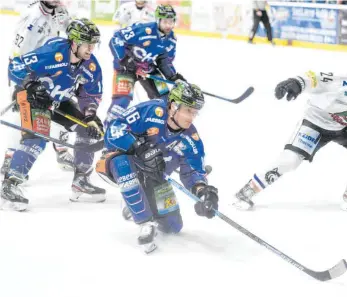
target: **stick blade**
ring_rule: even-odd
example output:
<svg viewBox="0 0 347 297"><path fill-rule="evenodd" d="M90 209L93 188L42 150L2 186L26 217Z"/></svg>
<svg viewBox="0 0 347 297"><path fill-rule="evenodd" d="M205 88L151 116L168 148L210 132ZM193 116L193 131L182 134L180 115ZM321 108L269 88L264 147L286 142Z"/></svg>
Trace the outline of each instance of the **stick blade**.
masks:
<svg viewBox="0 0 347 297"><path fill-rule="evenodd" d="M337 278L344 274L347 270L347 264L346 260L342 259L344 260L339 261L336 265L328 270L320 272L315 272L313 271L309 272L310 275L318 280L322 281L326 281Z"/></svg>
<svg viewBox="0 0 347 297"><path fill-rule="evenodd" d="M340 276L346 272L347 270L347 263L345 259L343 259L336 265L330 269L329 268L329 272L331 279L336 278Z"/></svg>
<svg viewBox="0 0 347 297"><path fill-rule="evenodd" d="M254 87L249 87L241 96L233 100L230 100L230 102L237 104L243 101L249 97L254 91Z"/></svg>

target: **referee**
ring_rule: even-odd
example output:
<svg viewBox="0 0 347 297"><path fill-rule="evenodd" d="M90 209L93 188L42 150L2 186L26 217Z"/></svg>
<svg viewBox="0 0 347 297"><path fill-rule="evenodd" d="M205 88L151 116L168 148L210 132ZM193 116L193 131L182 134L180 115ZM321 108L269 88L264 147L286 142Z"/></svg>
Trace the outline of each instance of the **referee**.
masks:
<svg viewBox="0 0 347 297"><path fill-rule="evenodd" d="M256 33L259 26L260 21L263 23L266 30L267 34L268 41L274 44L272 40L272 31L268 16L266 10L267 1L252 1L253 17L253 22L254 22L249 38L249 43L253 43L253 39Z"/></svg>

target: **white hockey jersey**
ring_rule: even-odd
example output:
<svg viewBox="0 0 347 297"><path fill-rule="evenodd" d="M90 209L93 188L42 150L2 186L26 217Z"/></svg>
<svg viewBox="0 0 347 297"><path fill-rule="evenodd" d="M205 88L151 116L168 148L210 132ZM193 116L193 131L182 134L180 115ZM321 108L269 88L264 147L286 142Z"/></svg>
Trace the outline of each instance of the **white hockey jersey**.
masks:
<svg viewBox="0 0 347 297"><path fill-rule="evenodd" d="M304 118L318 126L324 129L336 131L345 128L347 125L347 75L343 76L339 76L329 72L317 72L309 71L304 74L299 76L304 79L305 83L304 93L308 94L309 98L308 103L308 107L305 111Z"/></svg>
<svg viewBox="0 0 347 297"><path fill-rule="evenodd" d="M58 7L54 9L54 14L46 12L40 2L34 2L21 14L21 18L15 30L15 40L9 57L15 57L24 54L37 48L44 44L47 39L58 36L58 31L65 31L69 21L68 13L64 7Z"/></svg>
<svg viewBox="0 0 347 297"><path fill-rule="evenodd" d="M113 17L113 19L119 27L120 28L129 26L137 22L143 23L156 21L155 20L154 9L147 3L142 9L138 9L136 6L135 0L134 2L125 3L120 6L116 12Z"/></svg>

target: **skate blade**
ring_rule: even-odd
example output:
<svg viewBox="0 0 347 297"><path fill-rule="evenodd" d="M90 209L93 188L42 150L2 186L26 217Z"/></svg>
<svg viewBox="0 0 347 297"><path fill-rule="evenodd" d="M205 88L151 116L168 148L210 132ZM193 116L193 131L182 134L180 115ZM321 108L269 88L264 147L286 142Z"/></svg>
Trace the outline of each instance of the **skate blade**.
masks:
<svg viewBox="0 0 347 297"><path fill-rule="evenodd" d="M236 199L229 204L229 205L239 210L247 211L252 209L254 205L255 204L249 204L248 202L234 198Z"/></svg>
<svg viewBox="0 0 347 297"><path fill-rule="evenodd" d="M86 193L80 192L73 192L73 193L69 200L72 202L92 203L100 203L105 202L106 198L105 194L96 194L94 195Z"/></svg>
<svg viewBox="0 0 347 297"><path fill-rule="evenodd" d="M153 242L149 243L141 245L141 249L142 248L144 253L146 254L150 254L151 253L157 249L157 245Z"/></svg>
<svg viewBox="0 0 347 297"><path fill-rule="evenodd" d="M28 204L27 203L13 202L6 200L1 198L0 201L0 209L6 211L14 211L23 212L27 210L28 206Z"/></svg>

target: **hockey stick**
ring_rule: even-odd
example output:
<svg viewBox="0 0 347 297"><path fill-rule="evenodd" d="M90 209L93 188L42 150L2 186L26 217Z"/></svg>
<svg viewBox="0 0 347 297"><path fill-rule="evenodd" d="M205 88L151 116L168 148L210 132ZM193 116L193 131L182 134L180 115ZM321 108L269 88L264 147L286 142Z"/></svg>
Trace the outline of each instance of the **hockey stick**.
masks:
<svg viewBox="0 0 347 297"><path fill-rule="evenodd" d="M86 128L88 127L88 124L71 115L65 113L58 109L52 109L50 110L54 113L56 113L62 116L79 125ZM104 134L105 133L101 132L101 136L104 136Z"/></svg>
<svg viewBox="0 0 347 297"><path fill-rule="evenodd" d="M10 104L2 110L0 112L0 116L2 116L16 104L16 102L14 101L12 101L11 104Z"/></svg>
<svg viewBox="0 0 347 297"><path fill-rule="evenodd" d="M79 144L75 144L74 147L75 150L83 150L84 152L93 153L94 153L103 149L104 149L104 140L102 139L95 143L87 145Z"/></svg>
<svg viewBox="0 0 347 297"><path fill-rule="evenodd" d="M213 94L203 91L201 92L204 94L218 99L232 103L237 104L243 101L247 98L254 92L254 88L252 87L248 87L246 91L240 96L236 98L232 99L227 98L223 97ZM155 76L148 74L141 74L143 77L159 81L169 84L173 85L176 83L175 82L167 80L161 77Z"/></svg>
<svg viewBox="0 0 347 297"><path fill-rule="evenodd" d="M10 127L17 130L31 134L40 138L44 139L48 141L52 141L53 142L70 148L75 149L75 146L68 143L55 138L50 137L26 128L21 127L14 124L10 123L6 121L0 120L0 124L3 125ZM88 147L89 146L85 146L83 147ZM82 147L80 148L81 150L82 148Z"/></svg>
<svg viewBox="0 0 347 297"><path fill-rule="evenodd" d="M310 269L304 266L285 254L266 242L235 222L225 215L217 210L213 209L215 213L215 215L254 241L258 243L277 255L290 264L291 264L300 270L314 278L320 281L325 281L333 279L339 277L347 271L347 263L344 259L340 261L333 267L327 270L319 272ZM175 187L197 202L201 201L200 199L180 184L173 179L166 175L165 179Z"/></svg>
<svg viewBox="0 0 347 297"><path fill-rule="evenodd" d="M208 165L207 164L204 168L205 172L206 172L205 176L207 176L211 174L212 170L212 166ZM179 169L175 169L174 172L178 174L180 174L180 173Z"/></svg>
<svg viewBox="0 0 347 297"><path fill-rule="evenodd" d="M96 142L98 143L88 145L82 144L77 144L73 145L55 138L50 137L34 131L16 125L8 122L6 121L0 120L0 124L3 125L7 126L14 129L32 134L36 136L63 146L65 146L75 150L83 150L86 152L93 153L100 150L104 148L104 142L103 140Z"/></svg>

